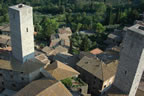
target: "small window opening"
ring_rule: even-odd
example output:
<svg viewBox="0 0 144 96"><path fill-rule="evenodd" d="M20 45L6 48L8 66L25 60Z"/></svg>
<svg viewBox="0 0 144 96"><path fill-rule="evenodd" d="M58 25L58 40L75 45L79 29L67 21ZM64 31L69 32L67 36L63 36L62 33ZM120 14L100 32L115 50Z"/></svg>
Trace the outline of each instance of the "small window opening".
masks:
<svg viewBox="0 0 144 96"><path fill-rule="evenodd" d="M28 32L28 28L26 28L26 32Z"/></svg>
<svg viewBox="0 0 144 96"><path fill-rule="evenodd" d="M106 88L106 85L104 85L104 88Z"/></svg>
<svg viewBox="0 0 144 96"><path fill-rule="evenodd" d="M24 72L21 72L22 75Z"/></svg>
<svg viewBox="0 0 144 96"><path fill-rule="evenodd" d="M79 89L80 94L82 91L82 89Z"/></svg>
<svg viewBox="0 0 144 96"><path fill-rule="evenodd" d="M87 62L84 63L87 64L88 64L88 60Z"/></svg>
<svg viewBox="0 0 144 96"><path fill-rule="evenodd" d="M23 76L21 79L22 80L24 80Z"/></svg>
<svg viewBox="0 0 144 96"><path fill-rule="evenodd" d="M4 76L1 74L0 72L0 76Z"/></svg>
<svg viewBox="0 0 144 96"><path fill-rule="evenodd" d="M125 76L127 73L127 71L125 71Z"/></svg>
<svg viewBox="0 0 144 96"><path fill-rule="evenodd" d="M11 78L13 78L13 75L10 75Z"/></svg>
<svg viewBox="0 0 144 96"><path fill-rule="evenodd" d="M4 85L4 82L2 80L2 85Z"/></svg>
<svg viewBox="0 0 144 96"><path fill-rule="evenodd" d="M14 87L16 87L16 85L14 84L11 85Z"/></svg>

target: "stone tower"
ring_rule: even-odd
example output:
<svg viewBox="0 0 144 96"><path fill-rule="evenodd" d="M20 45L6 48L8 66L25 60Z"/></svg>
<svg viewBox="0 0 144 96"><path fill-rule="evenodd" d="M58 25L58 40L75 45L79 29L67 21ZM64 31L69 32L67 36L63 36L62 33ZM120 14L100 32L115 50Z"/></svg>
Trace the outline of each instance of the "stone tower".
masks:
<svg viewBox="0 0 144 96"><path fill-rule="evenodd" d="M130 96L135 96L140 80L144 69L144 27L138 24L137 24L129 28L126 34L125 38L123 42L123 46L120 55L120 63L118 67L118 69L114 83L114 87L115 86Z"/></svg>
<svg viewBox="0 0 144 96"><path fill-rule="evenodd" d="M13 56L18 60L23 63L27 60L33 58L34 58L34 39L33 35L34 31L33 22L32 7L26 5L20 4L17 5L9 7L10 26L11 32L12 51Z"/></svg>

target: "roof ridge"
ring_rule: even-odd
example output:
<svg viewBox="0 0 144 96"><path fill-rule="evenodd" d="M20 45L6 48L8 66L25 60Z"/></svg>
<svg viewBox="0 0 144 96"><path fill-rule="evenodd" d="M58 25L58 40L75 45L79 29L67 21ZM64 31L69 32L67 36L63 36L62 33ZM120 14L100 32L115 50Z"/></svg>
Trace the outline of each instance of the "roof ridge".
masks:
<svg viewBox="0 0 144 96"><path fill-rule="evenodd" d="M77 73L78 72L71 67L67 65L66 65L63 63L59 61L58 61L57 65L58 65L57 69L58 68L72 72L73 72ZM66 68L65 69L65 67L66 67Z"/></svg>
<svg viewBox="0 0 144 96"><path fill-rule="evenodd" d="M103 64L99 64L101 65L101 68L102 72L101 70L102 74L102 80L104 80L103 69Z"/></svg>

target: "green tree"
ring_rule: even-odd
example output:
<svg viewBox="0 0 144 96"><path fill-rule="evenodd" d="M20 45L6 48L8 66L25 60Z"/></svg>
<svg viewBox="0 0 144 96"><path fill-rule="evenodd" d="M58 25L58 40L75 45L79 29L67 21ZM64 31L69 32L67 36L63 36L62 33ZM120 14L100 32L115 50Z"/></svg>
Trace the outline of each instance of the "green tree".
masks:
<svg viewBox="0 0 144 96"><path fill-rule="evenodd" d="M78 32L82 26L82 25L83 24L79 23L78 22L76 32Z"/></svg>
<svg viewBox="0 0 144 96"><path fill-rule="evenodd" d="M64 85L68 88L70 88L72 85L72 79L71 78L67 78L63 80L61 80Z"/></svg>
<svg viewBox="0 0 144 96"><path fill-rule="evenodd" d="M95 29L97 33L101 33L105 31L105 27L100 23L97 23L95 27Z"/></svg>
<svg viewBox="0 0 144 96"><path fill-rule="evenodd" d="M49 40L51 35L55 33L57 28L58 28L59 24L58 21L57 23L55 19L51 19L47 18L44 17L42 21L43 21L41 24L42 27L42 31L40 33L40 37L45 40Z"/></svg>
<svg viewBox="0 0 144 96"><path fill-rule="evenodd" d="M84 36L84 38L82 38L82 42L80 48L81 51L88 51L91 46L91 42L89 38L87 37L89 36Z"/></svg>

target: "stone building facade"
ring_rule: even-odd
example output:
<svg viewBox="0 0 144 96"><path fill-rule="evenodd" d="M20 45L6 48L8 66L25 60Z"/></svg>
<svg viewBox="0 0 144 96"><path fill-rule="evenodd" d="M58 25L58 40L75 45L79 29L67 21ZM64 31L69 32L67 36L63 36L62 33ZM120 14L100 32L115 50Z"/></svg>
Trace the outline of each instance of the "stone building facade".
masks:
<svg viewBox="0 0 144 96"><path fill-rule="evenodd" d="M13 52L9 52L1 53L0 56L0 84L3 89L8 89L18 91L32 81L39 78L41 75L40 76L40 71L44 66L46 64L44 64L40 61L34 57L34 45L33 34L34 30L33 25L32 7L26 6L28 5L19 4L14 6L9 7L10 26L11 30L12 51ZM2 56L3 55L5 56Z"/></svg>
<svg viewBox="0 0 144 96"><path fill-rule="evenodd" d="M114 80L117 67L118 63L118 60L113 60L113 61L106 64L97 58L95 57L91 58L84 56L77 64L76 68L80 73L79 77L85 82L88 84L88 93L92 94L93 96L97 96L109 89L109 88L112 84Z"/></svg>
<svg viewBox="0 0 144 96"><path fill-rule="evenodd" d="M13 49L12 51L13 55L15 58L23 63L28 59L33 58L34 58L34 39L33 35L34 31L33 22L33 17L32 12L33 14L32 7L26 5L20 4L17 5L9 7L10 26L11 36L12 49Z"/></svg>
<svg viewBox="0 0 144 96"><path fill-rule="evenodd" d="M137 24L129 28L126 34L125 39L123 41L123 46L121 50L120 57L120 63L118 67L118 72L117 70L116 78L114 82L114 86L115 86L119 89L123 91L125 93L130 95L128 96L135 96L140 80L144 69L144 62L143 64L144 56L144 33L143 26Z"/></svg>

